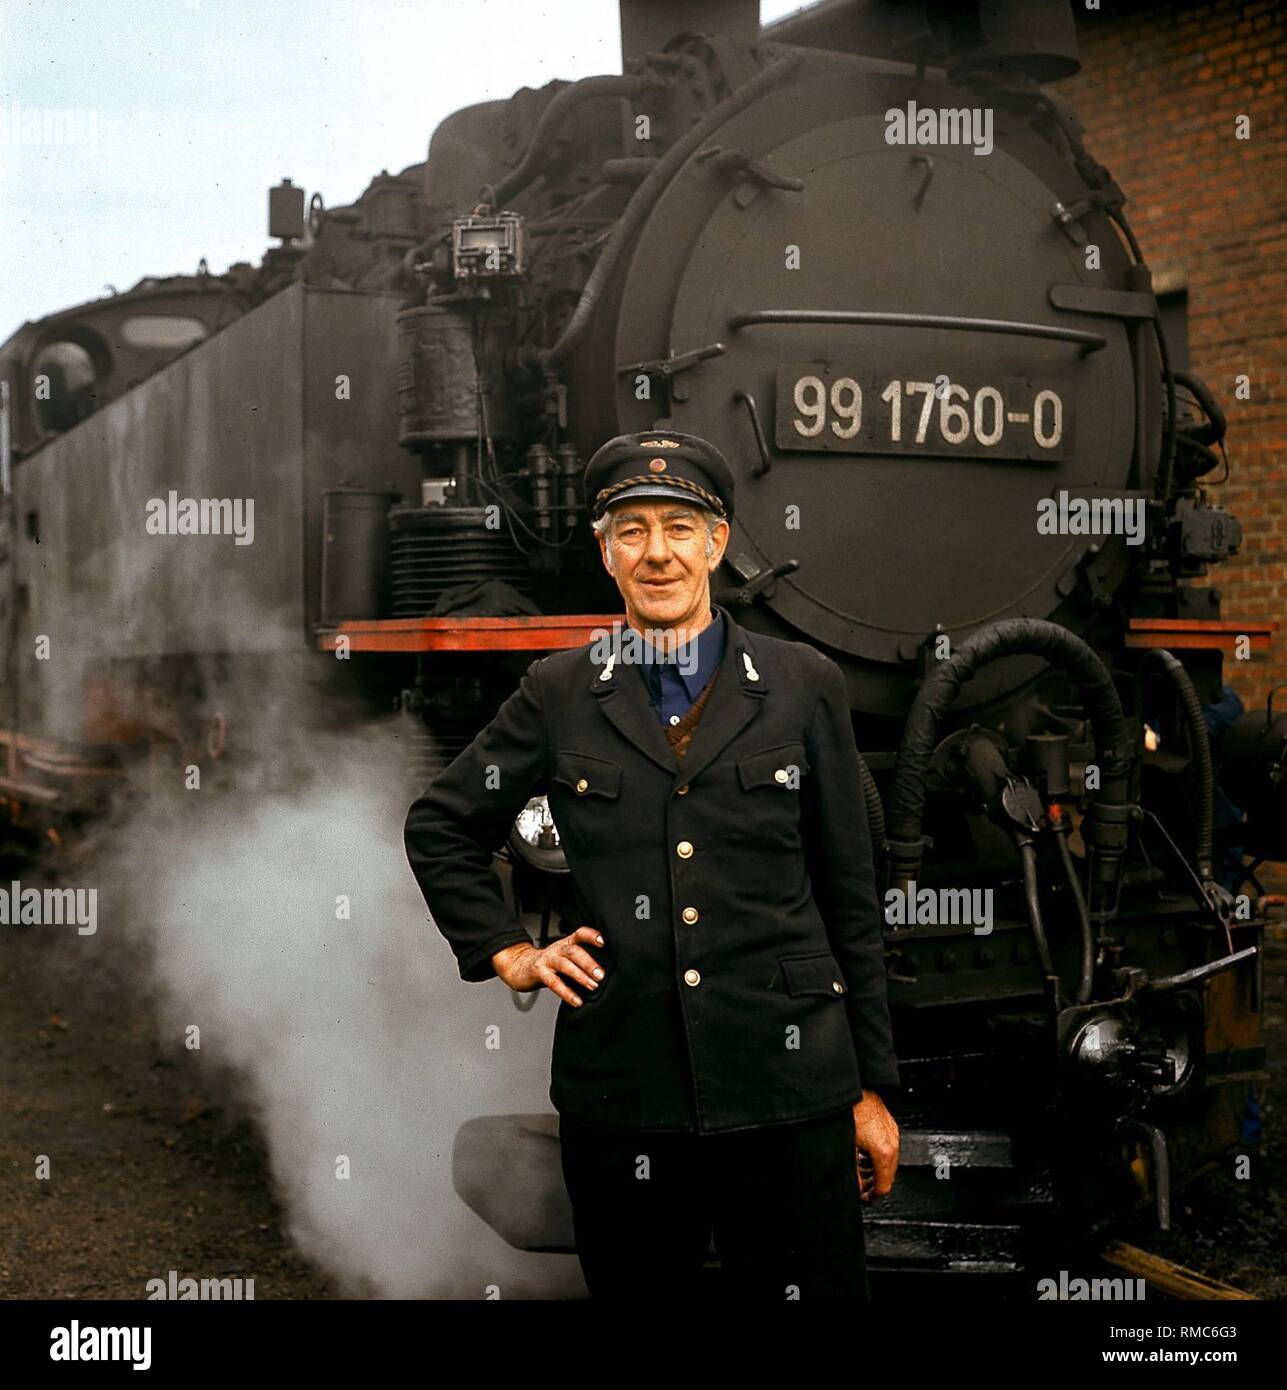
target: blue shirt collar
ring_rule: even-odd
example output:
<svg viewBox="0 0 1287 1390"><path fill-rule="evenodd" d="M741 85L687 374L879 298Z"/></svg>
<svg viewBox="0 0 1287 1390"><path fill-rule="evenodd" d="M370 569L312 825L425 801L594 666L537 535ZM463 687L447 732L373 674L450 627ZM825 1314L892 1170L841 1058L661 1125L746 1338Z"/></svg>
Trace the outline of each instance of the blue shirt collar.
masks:
<svg viewBox="0 0 1287 1390"><path fill-rule="evenodd" d="M646 655L641 667L646 683L655 698L660 694L661 665L670 665L683 684L691 701L695 700L714 674L722 659L726 644L726 623L722 610L712 607L713 620L692 640L692 647L696 649L695 662L687 651L682 651L677 655L690 658L681 662L651 659ZM650 654L657 650L645 642L645 653Z"/></svg>

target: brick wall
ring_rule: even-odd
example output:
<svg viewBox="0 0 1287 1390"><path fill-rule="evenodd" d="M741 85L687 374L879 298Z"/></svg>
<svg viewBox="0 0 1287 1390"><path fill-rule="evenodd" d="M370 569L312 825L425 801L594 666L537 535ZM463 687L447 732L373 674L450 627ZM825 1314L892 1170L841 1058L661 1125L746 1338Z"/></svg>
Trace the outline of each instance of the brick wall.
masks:
<svg viewBox="0 0 1287 1390"><path fill-rule="evenodd" d="M1057 89L1071 100L1086 129L1086 149L1110 170L1127 196L1126 213L1157 279L1186 275L1190 369L1205 380L1228 417L1229 482L1209 491L1242 521L1245 541L1238 557L1212 571L1227 618L1277 618L1282 625L1270 652L1243 663L1228 657L1224 672L1248 706L1262 704L1270 686L1287 680L1287 250L1287 7L1271 1L1144 5L1104 0L1097 12L1074 0L1084 70ZM1235 399L1235 377L1249 375L1251 399ZM1250 116L1250 139L1235 138L1238 116Z"/></svg>

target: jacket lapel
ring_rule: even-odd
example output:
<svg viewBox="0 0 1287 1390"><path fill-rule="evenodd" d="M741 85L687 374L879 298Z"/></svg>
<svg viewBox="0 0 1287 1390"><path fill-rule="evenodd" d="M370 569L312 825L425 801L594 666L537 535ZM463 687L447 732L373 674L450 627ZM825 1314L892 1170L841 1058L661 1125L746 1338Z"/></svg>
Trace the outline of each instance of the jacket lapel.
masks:
<svg viewBox="0 0 1287 1390"><path fill-rule="evenodd" d="M713 605L726 619L726 646L706 706L682 764L677 760L648 697L640 671L617 660L610 666L596 665L589 685L600 710L630 743L661 768L688 782L694 779L755 716L767 691L765 676L756 668L754 648L749 635L722 605Z"/></svg>

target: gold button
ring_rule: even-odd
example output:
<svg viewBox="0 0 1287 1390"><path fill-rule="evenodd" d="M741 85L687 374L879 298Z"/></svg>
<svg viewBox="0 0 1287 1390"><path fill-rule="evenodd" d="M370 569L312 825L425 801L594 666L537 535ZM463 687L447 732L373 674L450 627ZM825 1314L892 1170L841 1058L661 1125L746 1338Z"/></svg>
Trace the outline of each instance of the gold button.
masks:
<svg viewBox="0 0 1287 1390"><path fill-rule="evenodd" d="M789 775L786 769L780 768L774 771L774 778L777 783L782 784L786 783Z"/></svg>
<svg viewBox="0 0 1287 1390"><path fill-rule="evenodd" d="M690 969L684 973L685 983L692 987L697 986L700 982L701 977L698 971Z"/></svg>
<svg viewBox="0 0 1287 1390"><path fill-rule="evenodd" d="M843 984L839 981L833 981L833 989L837 994L843 993Z"/></svg>
<svg viewBox="0 0 1287 1390"><path fill-rule="evenodd" d="M698 921L699 917L698 910L692 907L687 907L682 911L682 916L685 923L692 924Z"/></svg>
<svg viewBox="0 0 1287 1390"><path fill-rule="evenodd" d="M576 784L576 791L579 793L584 793L588 788L589 784L586 778L580 778Z"/></svg>
<svg viewBox="0 0 1287 1390"><path fill-rule="evenodd" d="M693 845L689 842L685 840L678 843L677 847L677 854L683 858L688 858L692 856L693 852Z"/></svg>
<svg viewBox="0 0 1287 1390"><path fill-rule="evenodd" d="M677 795L683 795L687 794L689 790L689 784L684 784L677 789Z"/></svg>

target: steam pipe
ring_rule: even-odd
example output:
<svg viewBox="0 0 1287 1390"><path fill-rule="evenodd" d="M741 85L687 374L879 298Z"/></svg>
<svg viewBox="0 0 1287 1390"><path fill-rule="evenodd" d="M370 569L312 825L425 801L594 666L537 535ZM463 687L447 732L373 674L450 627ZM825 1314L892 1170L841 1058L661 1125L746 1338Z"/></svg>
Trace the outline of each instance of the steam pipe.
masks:
<svg viewBox="0 0 1287 1390"><path fill-rule="evenodd" d="M1213 790L1214 778L1208 733L1200 702L1190 677L1180 661L1166 649L1152 649L1143 660L1154 657L1161 662L1175 688L1188 727L1199 779L1199 803L1195 850L1195 859L1198 876L1205 886L1214 879L1213 854Z"/></svg>
<svg viewBox="0 0 1287 1390"><path fill-rule="evenodd" d="M630 76L598 76L583 79L563 89L545 107L519 164L494 186L492 192L493 205L499 208L529 185L539 172L541 164L548 154L548 147L571 110L589 100L607 97L635 97L652 85L647 79Z"/></svg>
<svg viewBox="0 0 1287 1390"><path fill-rule="evenodd" d="M1058 842L1062 860L1078 913L1081 950L1081 962L1076 1003L1090 1002L1093 985L1094 943L1090 920L1067 844L1068 828L1058 804L1054 803L1048 808L1051 827ZM965 757L966 769L985 805L996 811L995 802L1001 795L1010 772L1000 749L987 737L975 737L967 742ZM1020 851L1024 877L1025 897L1030 926L1043 972L1047 977L1056 975L1041 912L1038 890L1035 841L1027 831L1011 832Z"/></svg>
<svg viewBox="0 0 1287 1390"><path fill-rule="evenodd" d="M1061 819L1053 828L1069 889L1072 895L1077 914L1081 944L1081 958L1079 979L1074 1002L1078 1004L1088 1003L1092 999L1095 954L1094 937L1085 896L1082 890L1068 841L1069 829L1067 822Z"/></svg>
<svg viewBox="0 0 1287 1390"><path fill-rule="evenodd" d="M1037 871L1037 852L1035 842L1029 838L1019 838L1019 846L1023 872L1025 899L1033 937L1043 978L1057 978L1042 917L1039 897Z"/></svg>

